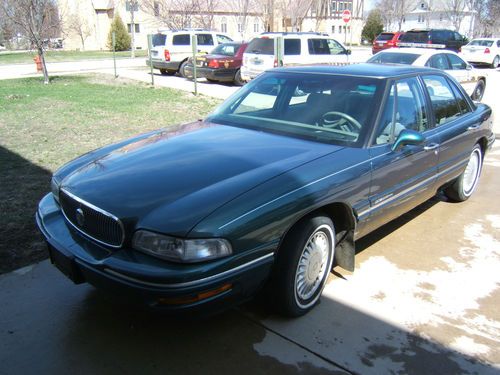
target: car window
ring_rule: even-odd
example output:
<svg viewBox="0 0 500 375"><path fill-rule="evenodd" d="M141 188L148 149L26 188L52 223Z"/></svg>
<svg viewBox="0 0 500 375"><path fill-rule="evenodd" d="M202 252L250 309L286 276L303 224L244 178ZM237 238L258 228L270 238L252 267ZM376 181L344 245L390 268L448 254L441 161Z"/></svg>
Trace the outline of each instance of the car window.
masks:
<svg viewBox="0 0 500 375"><path fill-rule="evenodd" d="M227 43L225 44L220 44L211 51L211 54L215 54L229 56L234 56L238 50L240 46L240 44L231 43Z"/></svg>
<svg viewBox="0 0 500 375"><path fill-rule="evenodd" d="M499 39L496 43L497 47L500 47L500 41Z"/></svg>
<svg viewBox="0 0 500 375"><path fill-rule="evenodd" d="M462 41L463 39L462 35L457 32L452 33L454 34L455 41Z"/></svg>
<svg viewBox="0 0 500 375"><path fill-rule="evenodd" d="M287 55L300 55L301 51L300 39L284 39L284 54Z"/></svg>
<svg viewBox="0 0 500 375"><path fill-rule="evenodd" d="M258 54L273 55L274 53L274 40L270 38L254 38L248 45L246 51L246 52L254 54Z"/></svg>
<svg viewBox="0 0 500 375"><path fill-rule="evenodd" d="M423 79L431 100L436 126L442 125L460 116L462 112L458 104L450 85L443 76L424 76Z"/></svg>
<svg viewBox="0 0 500 375"><path fill-rule="evenodd" d="M438 54L431 56L425 65L429 67L435 68L443 70L451 70L451 67L448 60L444 54Z"/></svg>
<svg viewBox="0 0 500 375"><path fill-rule="evenodd" d="M392 39L394 35L393 33L381 33L383 34L379 34L376 38L375 41L387 41Z"/></svg>
<svg viewBox="0 0 500 375"><path fill-rule="evenodd" d="M410 65L421 55L411 53L389 52L380 52L369 59L367 62L372 63L388 63L403 64Z"/></svg>
<svg viewBox="0 0 500 375"><path fill-rule="evenodd" d="M190 45L190 35L188 34L179 34L173 36L173 45Z"/></svg>
<svg viewBox="0 0 500 375"><path fill-rule="evenodd" d="M449 59L452 70L463 70L467 68L467 63L464 61L458 56L451 54L447 54L448 59Z"/></svg>
<svg viewBox="0 0 500 375"><path fill-rule="evenodd" d="M334 55L341 54L345 53L345 50L342 45L335 40L333 39L329 39L327 40L330 50L330 54Z"/></svg>
<svg viewBox="0 0 500 375"><path fill-rule="evenodd" d="M460 90L458 88L455 84L449 81L448 81L455 97L457 101L459 108L462 114L464 114L472 111L464 95L466 95Z"/></svg>
<svg viewBox="0 0 500 375"><path fill-rule="evenodd" d="M392 84L388 98L387 98L379 125L378 132L375 140L375 144L379 144L392 143L403 129L409 129L422 132L428 129L429 124L425 109L425 100L419 83L416 78L411 78L398 81Z"/></svg>
<svg viewBox="0 0 500 375"><path fill-rule="evenodd" d="M309 54L314 55L335 55L340 54L345 52L344 48L336 41L332 39L310 38L312 39L308 39L308 48Z"/></svg>
<svg viewBox="0 0 500 375"><path fill-rule="evenodd" d="M217 34L216 36L218 43L226 43L234 41L230 38L226 36L221 34Z"/></svg>
<svg viewBox="0 0 500 375"><path fill-rule="evenodd" d="M160 46L164 46L166 42L166 35L164 34L154 34L152 38L152 43L153 47Z"/></svg>
<svg viewBox="0 0 500 375"><path fill-rule="evenodd" d="M211 34L197 34L197 44L200 45L214 45L214 43L213 38Z"/></svg>

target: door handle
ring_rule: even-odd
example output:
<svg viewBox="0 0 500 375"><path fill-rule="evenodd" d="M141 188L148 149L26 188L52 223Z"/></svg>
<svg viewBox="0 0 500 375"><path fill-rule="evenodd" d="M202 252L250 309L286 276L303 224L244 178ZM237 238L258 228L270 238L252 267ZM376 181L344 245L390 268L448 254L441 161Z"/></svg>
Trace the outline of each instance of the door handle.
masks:
<svg viewBox="0 0 500 375"><path fill-rule="evenodd" d="M480 126L480 124L475 124L470 126L466 129L469 131L475 130L479 128Z"/></svg>
<svg viewBox="0 0 500 375"><path fill-rule="evenodd" d="M429 151L437 149L439 146L440 145L436 143L432 143L423 147L425 151Z"/></svg>

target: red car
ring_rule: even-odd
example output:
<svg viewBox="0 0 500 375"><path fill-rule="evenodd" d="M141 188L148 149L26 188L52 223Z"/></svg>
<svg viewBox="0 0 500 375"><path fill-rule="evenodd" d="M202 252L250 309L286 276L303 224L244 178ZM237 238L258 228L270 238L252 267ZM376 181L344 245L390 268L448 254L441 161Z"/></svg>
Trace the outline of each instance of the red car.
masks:
<svg viewBox="0 0 500 375"><path fill-rule="evenodd" d="M247 43L230 42L221 44L214 48L209 54L196 56L197 78L205 78L209 81L214 82L222 81L223 82L233 82L238 85L243 85L245 82L241 79L240 70L242 63L242 58L244 50L246 49ZM193 77L193 65L191 60L185 68L186 77L191 78Z"/></svg>
<svg viewBox="0 0 500 375"><path fill-rule="evenodd" d="M377 53L382 50L394 47L396 47L399 40L402 35L404 35L404 32L383 32L377 36L373 42L372 49L373 54Z"/></svg>

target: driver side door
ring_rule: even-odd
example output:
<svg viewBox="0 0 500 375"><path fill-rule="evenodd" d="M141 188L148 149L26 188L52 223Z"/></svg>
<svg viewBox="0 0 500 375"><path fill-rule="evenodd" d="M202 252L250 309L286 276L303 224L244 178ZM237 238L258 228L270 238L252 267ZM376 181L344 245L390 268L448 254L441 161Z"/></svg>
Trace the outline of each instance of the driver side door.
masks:
<svg viewBox="0 0 500 375"><path fill-rule="evenodd" d="M370 207L364 212L359 213L360 219L365 221L362 231L367 233L390 221L430 198L435 194L440 140L437 132L430 120L422 85L417 77L398 80L393 82L386 98L384 108L378 126L372 138L371 146L369 150L372 161L372 175L369 195ZM423 144L413 145L407 145L393 151L393 145L400 132L407 129L422 133L425 138Z"/></svg>

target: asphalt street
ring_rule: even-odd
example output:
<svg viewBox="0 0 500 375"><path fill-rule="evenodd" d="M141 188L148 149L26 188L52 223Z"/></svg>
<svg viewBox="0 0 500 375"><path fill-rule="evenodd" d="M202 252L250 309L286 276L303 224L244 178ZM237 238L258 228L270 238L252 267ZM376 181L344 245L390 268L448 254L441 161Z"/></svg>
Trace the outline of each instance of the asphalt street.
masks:
<svg viewBox="0 0 500 375"><path fill-rule="evenodd" d="M500 142L485 159L482 176L477 190L467 202L457 204L448 202L440 195L357 242L356 271L352 273L335 268L325 289L321 303L305 317L291 320L272 315L267 307L258 302L251 302L220 315L196 321L180 321L160 315L152 315L115 299L87 285L74 285L46 261L0 276L0 374L52 373L97 374L171 373L194 374L275 374L279 373L334 374L352 373L363 374L500 374L500 220L500 204L498 200L498 187L500 183ZM494 131L500 138L500 70L489 69L484 102L494 107L495 115ZM120 68L120 76L148 81L149 75L141 64ZM222 98L237 89L229 85L203 84L208 93ZM191 83L178 77L164 77L157 75L157 85L180 86L189 91Z"/></svg>

